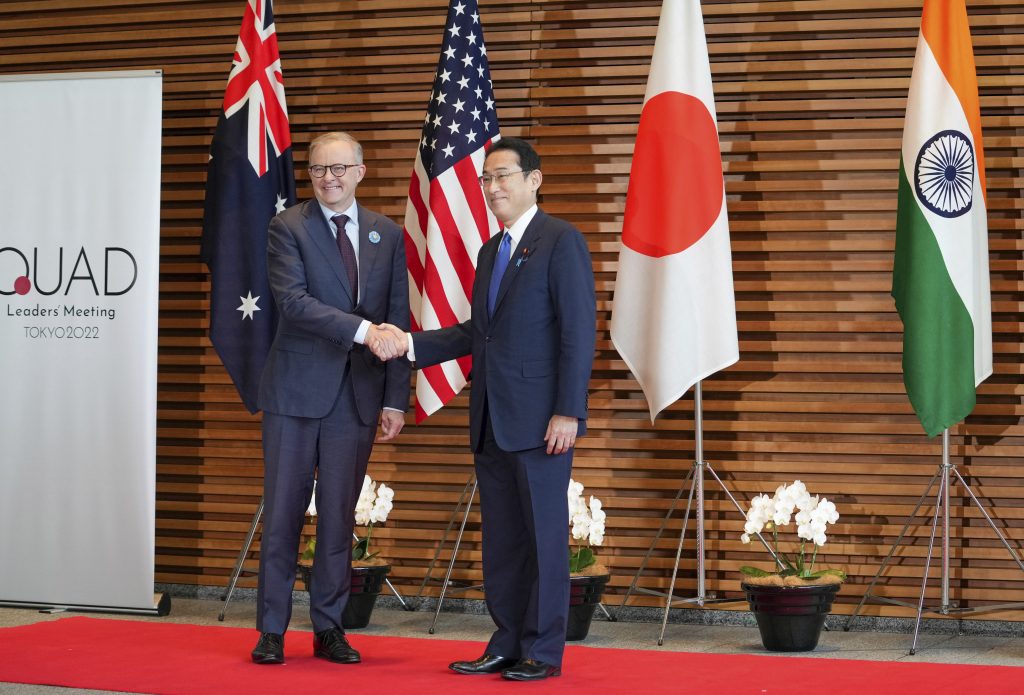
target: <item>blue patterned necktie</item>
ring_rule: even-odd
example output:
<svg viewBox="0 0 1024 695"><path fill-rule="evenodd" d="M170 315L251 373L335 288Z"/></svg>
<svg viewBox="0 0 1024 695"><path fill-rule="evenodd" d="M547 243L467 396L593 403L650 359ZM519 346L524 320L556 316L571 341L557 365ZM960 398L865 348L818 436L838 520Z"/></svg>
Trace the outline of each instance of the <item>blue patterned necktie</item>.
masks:
<svg viewBox="0 0 1024 695"><path fill-rule="evenodd" d="M506 231L503 235L493 266L488 293L488 300L487 305L489 317L493 315L495 305L499 287L503 276L509 263L511 252L511 239L510 234Z"/></svg>
<svg viewBox="0 0 1024 695"><path fill-rule="evenodd" d="M358 267L354 248L348 236L345 228L348 220L348 216L342 214L331 217L337 228L336 241L349 282L354 296L358 294Z"/></svg>

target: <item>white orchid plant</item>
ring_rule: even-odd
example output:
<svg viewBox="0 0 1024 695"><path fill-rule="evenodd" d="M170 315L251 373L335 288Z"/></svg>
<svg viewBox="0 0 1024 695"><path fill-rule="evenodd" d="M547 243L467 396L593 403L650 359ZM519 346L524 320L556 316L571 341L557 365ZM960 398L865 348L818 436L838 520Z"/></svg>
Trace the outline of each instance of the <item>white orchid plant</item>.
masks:
<svg viewBox="0 0 1024 695"><path fill-rule="evenodd" d="M394 490L383 483L377 484L366 474L355 510L355 524L366 527L366 534L354 544L352 557L354 561L369 560L375 557L379 553L369 553L369 546L373 524L385 522L393 507Z"/></svg>
<svg viewBox="0 0 1024 695"><path fill-rule="evenodd" d="M747 565L740 568L743 574L752 577L764 577L774 574L797 577L807 580L819 579L829 574L845 581L846 575L842 570L834 569L813 570L819 548L826 544L828 527L840 518L834 503L823 497L811 496L803 482L796 480L791 484L778 486L773 497L761 493L753 499L747 514L741 541L746 544L751 541L751 536L766 531L771 531L773 552L781 569L773 574ZM787 526L795 521L800 550L793 556L788 555L779 550L779 528ZM808 560L807 543L812 543L813 549Z"/></svg>
<svg viewBox="0 0 1024 695"><path fill-rule="evenodd" d="M570 479L567 494L572 537L576 542L575 553L570 548L570 572L579 572L595 564L596 557L592 547L601 545L604 539L606 514L603 510L600 500L590 495L589 504L584 500L583 493L584 487L581 483Z"/></svg>
<svg viewBox="0 0 1024 695"><path fill-rule="evenodd" d="M365 561L373 559L379 553L369 553L369 546L372 533L373 523L384 523L393 507L394 490L383 483L376 484L369 475L365 475L361 491L355 509L355 524L366 527L366 535L353 543L352 561ZM315 552L316 542L315 537L308 541L302 556L303 560L312 560ZM315 502L315 484L313 493L306 514L315 517L317 513Z"/></svg>

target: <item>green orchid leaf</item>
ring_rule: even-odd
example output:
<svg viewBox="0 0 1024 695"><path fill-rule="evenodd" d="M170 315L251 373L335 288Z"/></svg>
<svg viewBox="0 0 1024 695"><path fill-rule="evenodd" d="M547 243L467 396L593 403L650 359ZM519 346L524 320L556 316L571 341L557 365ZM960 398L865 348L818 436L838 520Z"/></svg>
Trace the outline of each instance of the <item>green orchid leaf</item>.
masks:
<svg viewBox="0 0 1024 695"><path fill-rule="evenodd" d="M362 560L368 557L368 539L362 539L353 544L352 557L353 560Z"/></svg>
<svg viewBox="0 0 1024 695"><path fill-rule="evenodd" d="M844 571L837 569L823 569L809 575L810 578L819 578L827 575L830 576L835 576L844 581L847 579L847 575Z"/></svg>
<svg viewBox="0 0 1024 695"><path fill-rule="evenodd" d="M592 549L588 547L583 547L578 549L575 553L570 552L569 560L570 568L570 572L579 572L596 563L596 558Z"/></svg>
<svg viewBox="0 0 1024 695"><path fill-rule="evenodd" d="M766 577L771 575L772 573L766 571L755 567L747 566L741 566L740 571L743 575L754 577Z"/></svg>

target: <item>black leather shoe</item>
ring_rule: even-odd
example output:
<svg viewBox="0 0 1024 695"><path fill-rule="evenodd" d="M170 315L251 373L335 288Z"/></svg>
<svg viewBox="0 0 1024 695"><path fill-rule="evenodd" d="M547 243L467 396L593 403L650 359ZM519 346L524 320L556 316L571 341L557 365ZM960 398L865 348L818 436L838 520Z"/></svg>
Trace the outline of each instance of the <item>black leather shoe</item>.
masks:
<svg viewBox="0 0 1024 695"><path fill-rule="evenodd" d="M502 676L504 679L520 681L529 681L542 680L547 678L561 675L560 668L538 661L531 659L522 659L515 665L502 671Z"/></svg>
<svg viewBox="0 0 1024 695"><path fill-rule="evenodd" d="M258 664L284 664L283 647L284 640L283 635L272 633L262 633L256 646L251 653L252 661Z"/></svg>
<svg viewBox="0 0 1024 695"><path fill-rule="evenodd" d="M497 656L486 652L483 656L471 661L457 661L450 664L449 669L461 674L471 675L486 674L493 674L498 673L516 664L518 660L514 658Z"/></svg>
<svg viewBox="0 0 1024 695"><path fill-rule="evenodd" d="M348 642L344 633L338 628L332 628L327 630L315 633L314 638L314 656L338 663L358 663L362 660L359 654Z"/></svg>

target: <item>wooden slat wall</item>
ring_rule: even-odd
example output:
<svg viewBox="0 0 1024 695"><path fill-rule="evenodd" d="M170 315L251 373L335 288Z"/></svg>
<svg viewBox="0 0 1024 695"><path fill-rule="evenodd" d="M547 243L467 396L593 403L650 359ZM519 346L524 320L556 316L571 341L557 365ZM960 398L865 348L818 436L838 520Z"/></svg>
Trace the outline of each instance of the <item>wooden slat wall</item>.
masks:
<svg viewBox="0 0 1024 695"><path fill-rule="evenodd" d="M742 361L704 383L704 456L740 501L797 478L836 502L842 517L821 561L851 572L837 610L850 612L939 465L940 446L924 437L903 393L900 365L901 327L889 296L900 136L921 8L920 0L704 1L727 183ZM259 421L245 413L206 336L209 281L198 254L206 158L243 9L242 0L42 0L4 3L0 10L0 74L160 67L165 72L158 435L157 581L223 586L261 493ZM610 519L603 558L614 570L613 591L623 592L693 461L694 449L692 393L650 424L641 392L608 340L608 323L630 161L660 5L656 0L480 0L503 134L531 137L544 155L545 209L574 222L588 237L597 276L599 335L591 392L591 434L579 444L574 475L603 500ZM349 129L364 142L369 170L359 200L399 220L448 4L442 0L278 1L275 7L298 170L305 167L305 145L316 132ZM1024 534L1022 359L1021 167L1024 144L1024 0L968 0L978 68L988 173L995 373L980 389L977 413L951 433L953 460L1017 549ZM370 473L397 489L392 521L373 535L395 566L391 579L407 593L415 591L470 471L464 397L419 426L409 425L397 444L376 447ZM960 489L953 489L951 598L968 606L1024 600L1024 576ZM739 543L741 520L714 480L707 484L708 591L737 597L739 565L768 562L764 551ZM905 599L917 596L929 527L915 524L879 594ZM666 587L681 520L675 518L640 583L646 588ZM456 576L479 580L479 518L473 514ZM692 524L678 585L685 596L697 591ZM905 616L904 609L874 606L867 613ZM87 177L64 171L71 185L88 185ZM1024 613L1004 610L991 616L1022 620ZM641 595L635 604L661 603ZM303 178L299 196L312 194Z"/></svg>

